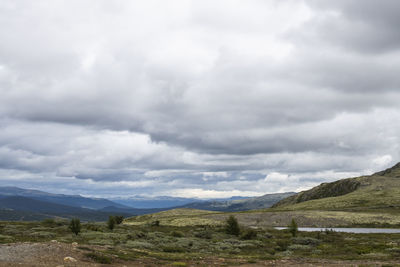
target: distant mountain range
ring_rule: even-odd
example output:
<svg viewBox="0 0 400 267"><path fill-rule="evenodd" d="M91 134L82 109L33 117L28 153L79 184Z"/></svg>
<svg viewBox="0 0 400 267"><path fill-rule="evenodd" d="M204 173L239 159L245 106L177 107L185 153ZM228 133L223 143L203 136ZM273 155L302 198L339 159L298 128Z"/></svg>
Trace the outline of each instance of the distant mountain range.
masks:
<svg viewBox="0 0 400 267"><path fill-rule="evenodd" d="M20 196L42 201L50 202L64 205L83 208L94 209L99 209L110 206L114 206L120 208L130 208L130 207L102 198L91 198L83 197L79 195L74 195L54 194L41 191L38 190L24 189L16 187L0 187L0 198L11 196Z"/></svg>
<svg viewBox="0 0 400 267"><path fill-rule="evenodd" d="M286 192L288 193L283 193L267 194L259 197L255 197L242 199L221 201L212 201L196 202L185 205L181 207L213 211L223 211L228 212L241 211L261 209L265 209L270 207L281 200L297 193L294 192Z"/></svg>
<svg viewBox="0 0 400 267"><path fill-rule="evenodd" d="M203 200L195 198L188 198L165 196L151 197L137 196L126 198L115 198L109 199L117 203L128 206L136 208L144 209L155 208L170 208L174 207L183 206L191 203L206 202L222 202L236 200L244 199L248 199L250 197L245 197L235 196L228 198L222 198Z"/></svg>
<svg viewBox="0 0 400 267"><path fill-rule="evenodd" d="M5 215L9 215L10 211L15 211L19 214L20 218L13 218L19 220L24 220L28 219L25 216L29 215L29 219L32 219L33 217L37 217L37 219L42 219L51 217L58 218L72 218L77 217L85 221L100 221L107 220L108 216L115 212L105 212L96 210L64 205L18 196L11 196L0 199L0 211L8 211L8 213L0 213L3 220L9 220ZM125 213L121 213L121 215L129 216L133 214ZM14 213L13 216L17 216Z"/></svg>
<svg viewBox="0 0 400 267"><path fill-rule="evenodd" d="M140 215L160 211L164 209L136 209L102 198L89 198L78 195L74 195L54 194L37 190L25 189L14 187L0 187L0 220L42 220L46 218L70 218L77 217L85 221L106 221L109 215L121 215L126 217L134 215Z"/></svg>
<svg viewBox="0 0 400 267"><path fill-rule="evenodd" d="M17 188L19 187L0 187L0 220L42 220L46 218L62 218L66 219L77 217L85 221L103 221L107 219L109 215L121 215L125 217L147 214L177 208L193 208L214 211L241 211L267 208L286 197L293 195L295 193L269 194L259 197L248 198L240 197L234 197L227 199L223 199L203 201L198 199L188 198L158 197L153 199L136 197L127 199L116 199L110 200L102 198L90 198L77 195L54 194L36 190ZM134 204L136 207L129 206Z"/></svg>

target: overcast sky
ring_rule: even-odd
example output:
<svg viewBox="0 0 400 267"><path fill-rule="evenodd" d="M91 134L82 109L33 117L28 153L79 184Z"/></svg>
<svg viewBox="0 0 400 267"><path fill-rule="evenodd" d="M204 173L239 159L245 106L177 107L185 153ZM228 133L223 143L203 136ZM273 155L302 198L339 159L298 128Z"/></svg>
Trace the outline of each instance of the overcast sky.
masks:
<svg viewBox="0 0 400 267"><path fill-rule="evenodd" d="M54 192L92 196L156 196L163 195L201 198L261 195L267 193L305 190L322 182L371 173L400 162L400 0L328 0L324 1L276 0L195 0L124 1L94 0L44 0L40 1L2 0L0 4L0 186L11 185Z"/></svg>

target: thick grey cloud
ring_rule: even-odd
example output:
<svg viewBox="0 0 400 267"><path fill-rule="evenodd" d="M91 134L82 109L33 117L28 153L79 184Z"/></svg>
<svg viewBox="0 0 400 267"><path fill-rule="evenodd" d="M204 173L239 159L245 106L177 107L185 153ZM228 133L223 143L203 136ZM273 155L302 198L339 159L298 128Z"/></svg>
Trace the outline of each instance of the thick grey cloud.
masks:
<svg viewBox="0 0 400 267"><path fill-rule="evenodd" d="M308 3L313 7L319 8L322 12L314 22L309 24L312 33L319 35L326 41L334 43L353 50L360 53L378 53L391 52L400 48L400 34L397 27L400 23L400 19L398 15L399 7L398 1L392 0L377 1L371 0L364 1L360 0L354 0L350 1L342 0L338 1L309 1Z"/></svg>
<svg viewBox="0 0 400 267"><path fill-rule="evenodd" d="M43 1L34 4L29 1L3 1L0 5L0 175L3 184L12 184L94 195L109 195L120 190L120 194L218 196L255 194L307 188L320 182L374 171L388 166L399 160L400 108L400 81L397 74L400 64L398 29L400 22L395 12L400 6L396 1L226 1L167 1L126 2L120 1Z"/></svg>

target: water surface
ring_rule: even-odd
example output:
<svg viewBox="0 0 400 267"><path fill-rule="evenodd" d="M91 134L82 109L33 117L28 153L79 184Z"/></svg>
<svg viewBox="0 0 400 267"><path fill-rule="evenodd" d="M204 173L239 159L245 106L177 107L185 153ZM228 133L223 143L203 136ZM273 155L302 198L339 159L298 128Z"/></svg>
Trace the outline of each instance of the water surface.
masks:
<svg viewBox="0 0 400 267"><path fill-rule="evenodd" d="M400 233L400 229L380 228L327 228L307 227L299 227L298 230L301 231L309 232L318 231L332 230L337 232L356 233ZM275 227L275 229L281 230L286 229L288 228L286 227Z"/></svg>

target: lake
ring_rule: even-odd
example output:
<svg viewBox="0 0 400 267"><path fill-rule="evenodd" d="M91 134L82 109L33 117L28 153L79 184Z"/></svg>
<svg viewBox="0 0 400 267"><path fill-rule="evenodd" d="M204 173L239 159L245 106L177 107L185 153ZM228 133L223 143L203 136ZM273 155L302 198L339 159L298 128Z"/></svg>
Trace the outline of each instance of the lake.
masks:
<svg viewBox="0 0 400 267"><path fill-rule="evenodd" d="M332 230L337 232L356 233L400 233L400 229L379 228L331 228L303 227L299 227L298 230L301 231L309 232L318 231ZM287 227L275 227L275 229L282 230L287 229Z"/></svg>

